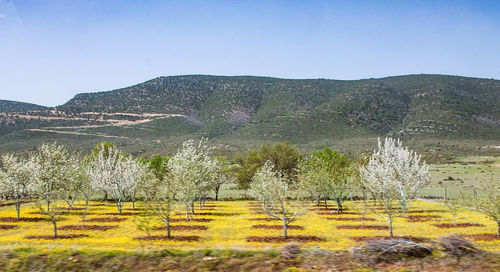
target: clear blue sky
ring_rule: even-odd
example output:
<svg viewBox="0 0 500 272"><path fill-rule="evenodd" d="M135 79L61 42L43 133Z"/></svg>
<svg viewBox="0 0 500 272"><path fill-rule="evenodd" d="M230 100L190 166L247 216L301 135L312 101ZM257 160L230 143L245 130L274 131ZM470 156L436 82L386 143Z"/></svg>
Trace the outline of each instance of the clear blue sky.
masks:
<svg viewBox="0 0 500 272"><path fill-rule="evenodd" d="M257 75L290 78L314 78L355 79L417 73L437 73L500 79L500 0L488 1L311 1L235 1L150 1L102 0L32 1L0 0L0 99L16 100L51 106L62 104L77 93L110 90L135 84L158 76L186 74Z"/></svg>

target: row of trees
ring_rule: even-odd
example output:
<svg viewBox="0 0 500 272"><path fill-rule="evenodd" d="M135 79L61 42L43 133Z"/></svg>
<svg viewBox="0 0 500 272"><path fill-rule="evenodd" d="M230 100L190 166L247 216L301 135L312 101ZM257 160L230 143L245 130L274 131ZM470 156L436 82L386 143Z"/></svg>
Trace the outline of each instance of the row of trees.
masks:
<svg viewBox="0 0 500 272"><path fill-rule="evenodd" d="M393 225L394 217L406 213L411 204L416 198L420 190L429 184L429 166L422 162L420 156L402 145L401 141L387 137L383 142L379 139L377 148L370 157L361 157L354 163L340 153L327 148L317 152L312 153L310 157L302 159L298 158L296 166L296 179L289 175L295 171L284 171L275 166L270 159L256 172L250 185L251 193L261 202L261 208L267 215L283 222L284 237L287 238L287 226L308 208L307 202L302 200L315 200L318 206L323 199L326 209L328 199L334 200L337 207L333 212L343 213L343 203L350 199L361 199L365 215L367 209L380 213L373 207L378 203L382 208L382 212L387 218L390 237L393 237ZM498 222L500 236L500 209L499 190L490 190L488 196L473 202L472 206ZM251 156L257 157L258 152L254 152Z"/></svg>
<svg viewBox="0 0 500 272"><path fill-rule="evenodd" d="M70 209L76 199L85 201L84 219L90 199L100 195L114 200L119 214L123 211L123 201L131 201L134 209L137 197L143 198L146 207L164 222L169 236L171 219L174 214L184 211L186 220L190 220L195 212L195 202L202 209L205 200L213 191L217 199L220 186L235 177L241 188L248 189L259 202L262 209L268 216L282 221L285 238L287 234L287 226L306 211L313 199L319 205L322 200L327 209L327 200L332 199L336 204L335 213L343 213L345 200L359 198L367 205L370 200L381 204L388 219L389 230L392 237L392 224L396 210L406 211L421 189L429 183L428 166L422 162L420 156L404 147L400 141L388 138L383 141L379 140L378 147L370 157L361 157L354 163L339 152L327 148L313 153L308 157L303 157L294 147L284 143L262 145L258 150L250 151L246 157L236 157L235 164L230 165L225 158L211 156L212 149L203 138L200 142L187 141L173 157L156 156L148 160L128 156L109 143L98 144L92 153L84 157L69 153L62 147L54 143L42 145L38 151L24 158L8 154L3 156L0 174L0 196L15 203L18 219L22 202L35 200L40 212L48 216L54 225L54 235L57 236L57 222L64 210L61 206L65 203ZM486 202L478 203L477 207L498 221L498 200L493 207ZM498 193L489 199L498 199Z"/></svg>
<svg viewBox="0 0 500 272"><path fill-rule="evenodd" d="M38 151L22 159L11 154L3 155L0 176L0 194L2 198L13 202L17 211L17 218L20 218L21 204L28 201L34 201L40 212L50 218L54 228L54 236L57 237L57 223L63 214L72 207L75 200L81 200L85 202L83 221L87 212L89 201L100 194L115 201L118 213L122 214L124 201L131 201L134 209L136 200L139 196L145 200L146 205L167 224L168 233L170 237L169 225L170 217L182 207L185 211L186 220L190 220L194 212L195 201L200 201L200 210L209 192L219 189L221 184L228 181L227 170L219 160L210 156L211 149L206 144L206 139L196 144L193 140L185 142L177 154L171 158L156 156L149 160L128 156L109 143L99 143L91 154L82 158L76 154L70 154L63 147L55 143L42 145Z"/></svg>

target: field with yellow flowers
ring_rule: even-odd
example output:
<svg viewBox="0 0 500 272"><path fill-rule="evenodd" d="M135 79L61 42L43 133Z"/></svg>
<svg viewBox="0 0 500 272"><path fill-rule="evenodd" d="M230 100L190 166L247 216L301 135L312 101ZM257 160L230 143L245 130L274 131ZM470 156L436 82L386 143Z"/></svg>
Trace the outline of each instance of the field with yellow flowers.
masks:
<svg viewBox="0 0 500 272"><path fill-rule="evenodd" d="M334 205L326 209L322 206L311 205L308 212L289 225L288 233L290 237L286 242L282 238L282 225L280 221L270 220L258 210L256 201L211 201L206 203L203 209L196 209L192 220L186 221L181 213L172 220L172 239L155 239L166 234L165 225L153 215L148 214L146 209L139 202L134 210L129 202L122 215L117 214L116 208L113 203L91 202L84 221L82 220L83 204L77 203L67 210L57 225L59 238L53 239L53 225L33 205L25 204L21 212L21 219L17 221L14 206L5 206L0 209L0 245L4 248L11 248L27 247L45 249L110 250L131 251L171 249L191 250L210 249L265 250L281 248L287 241L298 240L304 249L318 248L332 250L345 250L369 240L388 236L386 219L377 206L367 207L356 201L348 202L344 213L338 214L332 212ZM454 217L443 204L417 201L406 214L398 216L394 224L394 235L414 239L435 238L452 234L461 234L475 242L480 249L495 252L500 251L500 238L496 236L497 226L495 222L474 211L461 208Z"/></svg>

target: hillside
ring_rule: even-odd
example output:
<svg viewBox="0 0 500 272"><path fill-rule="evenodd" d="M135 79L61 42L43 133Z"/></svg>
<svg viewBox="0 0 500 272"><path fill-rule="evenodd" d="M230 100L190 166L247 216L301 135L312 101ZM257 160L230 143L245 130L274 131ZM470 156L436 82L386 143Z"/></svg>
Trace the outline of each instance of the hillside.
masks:
<svg viewBox="0 0 500 272"><path fill-rule="evenodd" d="M34 104L28 103L20 102L5 100L0 100L0 113L21 112L34 111L38 111L48 109L44 106L42 106Z"/></svg>
<svg viewBox="0 0 500 272"><path fill-rule="evenodd" d="M137 154L169 153L174 151L184 139L208 137L221 147L218 152L227 154L245 150L266 141L289 141L297 145L304 152L328 146L340 149L352 154L371 150L378 136L401 137L418 150L436 152L428 157L442 156L447 157L463 153L498 154L496 146L500 145L500 81L496 80L440 75L413 75L361 80L344 81L320 79L298 80L244 76L228 77L220 76L191 75L183 76L161 77L129 87L106 92L78 94L64 105L37 113L19 114L12 111L2 115L0 122L0 151L24 150L46 140L56 140L87 151L98 141L110 140Z"/></svg>

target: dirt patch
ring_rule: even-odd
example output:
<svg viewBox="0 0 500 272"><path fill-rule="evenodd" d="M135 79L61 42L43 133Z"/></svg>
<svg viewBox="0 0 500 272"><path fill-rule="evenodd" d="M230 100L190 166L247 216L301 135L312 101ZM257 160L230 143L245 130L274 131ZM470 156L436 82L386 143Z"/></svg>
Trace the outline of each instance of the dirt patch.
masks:
<svg viewBox="0 0 500 272"><path fill-rule="evenodd" d="M455 224L451 223L442 223L440 224L434 224L433 226L440 228L452 228L469 227L480 227L485 226L481 224L469 223L459 223Z"/></svg>
<svg viewBox="0 0 500 272"><path fill-rule="evenodd" d="M183 241L190 242L197 241L201 238L198 236L173 236L169 237L165 236L144 236L142 237L135 237L134 239L138 240L147 241Z"/></svg>
<svg viewBox="0 0 500 272"><path fill-rule="evenodd" d="M425 222L433 220L439 219L442 217L438 215L411 215L407 217L407 221L410 222Z"/></svg>
<svg viewBox="0 0 500 272"><path fill-rule="evenodd" d="M199 213L194 213L194 216L200 215L205 216L203 215L210 216L234 216L242 214L240 213L231 213L215 212L197 212Z"/></svg>
<svg viewBox="0 0 500 272"><path fill-rule="evenodd" d="M0 230L6 230L13 229L19 227L16 225L0 225Z"/></svg>
<svg viewBox="0 0 500 272"><path fill-rule="evenodd" d="M435 213L444 213L448 211L442 210L410 210L412 211L407 211L407 213Z"/></svg>
<svg viewBox="0 0 500 272"><path fill-rule="evenodd" d="M321 238L316 236L296 235L298 236L290 236L286 239L285 240L283 236L253 236L247 237L247 242L259 242L270 243L289 242L293 241L298 242L321 242L325 240Z"/></svg>
<svg viewBox="0 0 500 272"><path fill-rule="evenodd" d="M122 212L121 214L117 212L113 212L111 213L104 213L105 215L109 215L124 216L129 216L141 214L138 212Z"/></svg>
<svg viewBox="0 0 500 272"><path fill-rule="evenodd" d="M170 219L170 222L209 222L213 220L214 219L200 218L193 218L189 220L188 220L177 218L173 219Z"/></svg>
<svg viewBox="0 0 500 272"><path fill-rule="evenodd" d="M0 222L34 222L47 221L47 219L46 218L36 217L21 217L18 219L15 217L0 217Z"/></svg>
<svg viewBox="0 0 500 272"><path fill-rule="evenodd" d="M375 219L373 218L368 218L354 217L350 218L344 217L328 217L327 220L344 221L375 221Z"/></svg>
<svg viewBox="0 0 500 272"><path fill-rule="evenodd" d="M337 229L352 229L357 230L361 229L372 230L387 230L388 228L388 226L376 225L364 225L366 226L358 225L339 225L341 226L336 226Z"/></svg>
<svg viewBox="0 0 500 272"><path fill-rule="evenodd" d="M117 227L115 226L96 225L68 225L57 228L60 230L89 230L106 231Z"/></svg>
<svg viewBox="0 0 500 272"><path fill-rule="evenodd" d="M261 229L277 229L282 230L283 228L283 226L281 225L253 225L252 228ZM287 229L301 230L305 229L301 226L295 225L290 225L286 227L288 228Z"/></svg>
<svg viewBox="0 0 500 272"><path fill-rule="evenodd" d="M127 220L127 218L109 217L103 217L101 218L90 218L85 220L85 222L121 222L125 220Z"/></svg>
<svg viewBox="0 0 500 272"><path fill-rule="evenodd" d="M421 237L407 236L394 236L394 238L392 238L388 236L360 236L358 237L349 237L353 240L357 242L361 242L377 240L383 240L400 239L411 240L409 241L417 242L419 243L424 241L426 239Z"/></svg>
<svg viewBox="0 0 500 272"><path fill-rule="evenodd" d="M500 236L499 236L495 234L476 234L472 235L466 235L466 237L470 238L476 241L493 241L500 240Z"/></svg>
<svg viewBox="0 0 500 272"><path fill-rule="evenodd" d="M279 219L273 218L270 219L266 218L251 218L248 220L253 221L275 221Z"/></svg>
<svg viewBox="0 0 500 272"><path fill-rule="evenodd" d="M58 235L57 238L51 235L37 236L26 236L25 239L42 239L47 240L66 239L72 239L88 237L88 235L84 234L68 234L64 235Z"/></svg>
<svg viewBox="0 0 500 272"><path fill-rule="evenodd" d="M207 226L201 225L171 225L170 228L172 230L207 230L208 228ZM161 226L159 227L155 227L154 230L165 230L168 228L165 226Z"/></svg>
<svg viewBox="0 0 500 272"><path fill-rule="evenodd" d="M15 203L13 202L11 203L0 203L0 207L4 207L14 205ZM28 201L24 201L24 202L19 203L21 204L25 204L30 202Z"/></svg>
<svg viewBox="0 0 500 272"><path fill-rule="evenodd" d="M317 212L318 215L359 215L359 213L353 212L344 212L340 213L332 212Z"/></svg>

